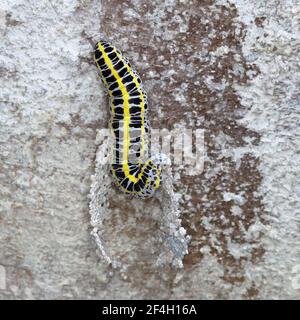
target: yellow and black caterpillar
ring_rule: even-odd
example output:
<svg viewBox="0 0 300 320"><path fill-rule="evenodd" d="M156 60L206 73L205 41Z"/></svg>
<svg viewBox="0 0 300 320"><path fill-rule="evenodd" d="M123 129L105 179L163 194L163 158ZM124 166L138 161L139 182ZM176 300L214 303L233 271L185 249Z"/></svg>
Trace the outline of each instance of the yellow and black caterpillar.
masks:
<svg viewBox="0 0 300 320"><path fill-rule="evenodd" d="M116 48L106 41L100 41L95 45L94 58L95 62L100 72L101 78L107 89L110 99L110 108L111 114L110 125L114 137L113 156L113 161L111 167L111 172L118 187L123 191L141 198L150 197L160 185L161 179L161 172L160 165L154 162L149 156L148 152L147 137L149 130L149 123L147 119L147 97L142 85L141 80L126 58Z"/></svg>

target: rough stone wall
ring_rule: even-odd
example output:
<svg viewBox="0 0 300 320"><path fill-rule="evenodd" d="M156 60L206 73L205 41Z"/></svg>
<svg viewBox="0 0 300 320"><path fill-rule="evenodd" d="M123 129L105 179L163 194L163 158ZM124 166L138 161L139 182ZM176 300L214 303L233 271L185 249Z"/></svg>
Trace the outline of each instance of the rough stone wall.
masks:
<svg viewBox="0 0 300 320"><path fill-rule="evenodd" d="M0 158L0 298L19 299L25 298L44 299L164 298L225 299L300 298L299 169L299 142L299 5L298 1L190 0L147 0L107 1L91 0L45 1L3 0L0 5ZM104 224L106 232L102 235L109 243L110 250L125 263L122 270L111 268L97 252L97 247L90 234L89 191L95 167L97 129L106 128L108 117L107 98L92 60L92 43L101 37L110 40L128 56L141 75L149 97L151 127L172 129L178 125L205 130L205 164L203 173L191 179L180 169L174 171L174 189L180 201L182 224L192 238L181 269L162 260L163 237L159 232L161 207L157 199L142 201L128 198L117 191L109 200L110 213Z"/></svg>

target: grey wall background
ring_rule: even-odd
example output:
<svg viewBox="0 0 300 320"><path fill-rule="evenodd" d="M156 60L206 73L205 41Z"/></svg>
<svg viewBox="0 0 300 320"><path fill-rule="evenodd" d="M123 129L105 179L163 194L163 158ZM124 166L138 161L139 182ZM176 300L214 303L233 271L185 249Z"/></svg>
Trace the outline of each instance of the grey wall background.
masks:
<svg viewBox="0 0 300 320"><path fill-rule="evenodd" d="M180 0L148 1L144 0L110 1L82 0L46 1L3 0L0 5L0 186L0 299L27 299L184 298L207 299L300 298L300 241L299 230L300 214L299 69L299 2L290 0L252 1L239 0L221 1ZM141 75L149 96L151 125L171 129L179 123L183 126L205 128L206 159L204 172L192 179L179 170L175 172L174 187L180 202L182 224L192 239L180 270L167 263L157 263L162 244L161 236L158 232L161 208L155 199L142 202L130 200L117 192L109 201L111 216L105 223L107 240L111 249L125 264L122 270L114 269L103 261L90 234L88 196L95 163L97 129L106 127L108 116L107 100L92 60L92 48L88 39L96 40L100 37L109 39L128 56Z"/></svg>

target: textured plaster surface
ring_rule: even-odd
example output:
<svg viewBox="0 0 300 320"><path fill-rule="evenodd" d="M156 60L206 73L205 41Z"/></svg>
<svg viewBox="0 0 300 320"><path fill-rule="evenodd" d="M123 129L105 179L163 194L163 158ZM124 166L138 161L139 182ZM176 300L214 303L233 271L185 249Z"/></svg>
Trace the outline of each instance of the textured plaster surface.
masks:
<svg viewBox="0 0 300 320"><path fill-rule="evenodd" d="M123 298L264 299L300 299L300 204L299 84L299 1L189 0L154 0L101 1L91 0L45 1L3 0L0 7L0 299L92 299ZM179 167L173 167L173 187L175 192L169 199L178 200L182 226L191 237L187 255L183 258L181 269L171 263L162 227L164 209L162 197L143 201L129 198L121 194L107 181L106 213L101 234L111 255L123 263L120 268L114 268L105 261L90 233L89 192L95 176L96 152L100 148L96 130L107 127L108 101L93 63L91 43L101 37L110 40L127 55L141 75L149 97L149 117L153 128L202 128L205 133L205 163L203 173L191 178Z"/></svg>

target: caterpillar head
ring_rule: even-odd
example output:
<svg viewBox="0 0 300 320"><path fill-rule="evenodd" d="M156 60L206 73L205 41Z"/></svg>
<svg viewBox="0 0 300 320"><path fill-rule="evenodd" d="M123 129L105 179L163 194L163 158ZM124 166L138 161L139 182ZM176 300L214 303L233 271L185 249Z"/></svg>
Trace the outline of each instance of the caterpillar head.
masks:
<svg viewBox="0 0 300 320"><path fill-rule="evenodd" d="M150 159L148 162L146 169L144 170L143 179L145 182L144 186L138 194L136 195L140 198L147 198L152 197L156 190L160 187L161 181L161 164Z"/></svg>
<svg viewBox="0 0 300 320"><path fill-rule="evenodd" d="M159 188L161 181L161 167L160 163L157 163L151 159L148 159L145 163L135 164L129 164L127 168L122 164L112 164L111 173L114 178L116 184L120 189L122 191L126 193L134 196L138 198L148 198L153 196L154 192Z"/></svg>

